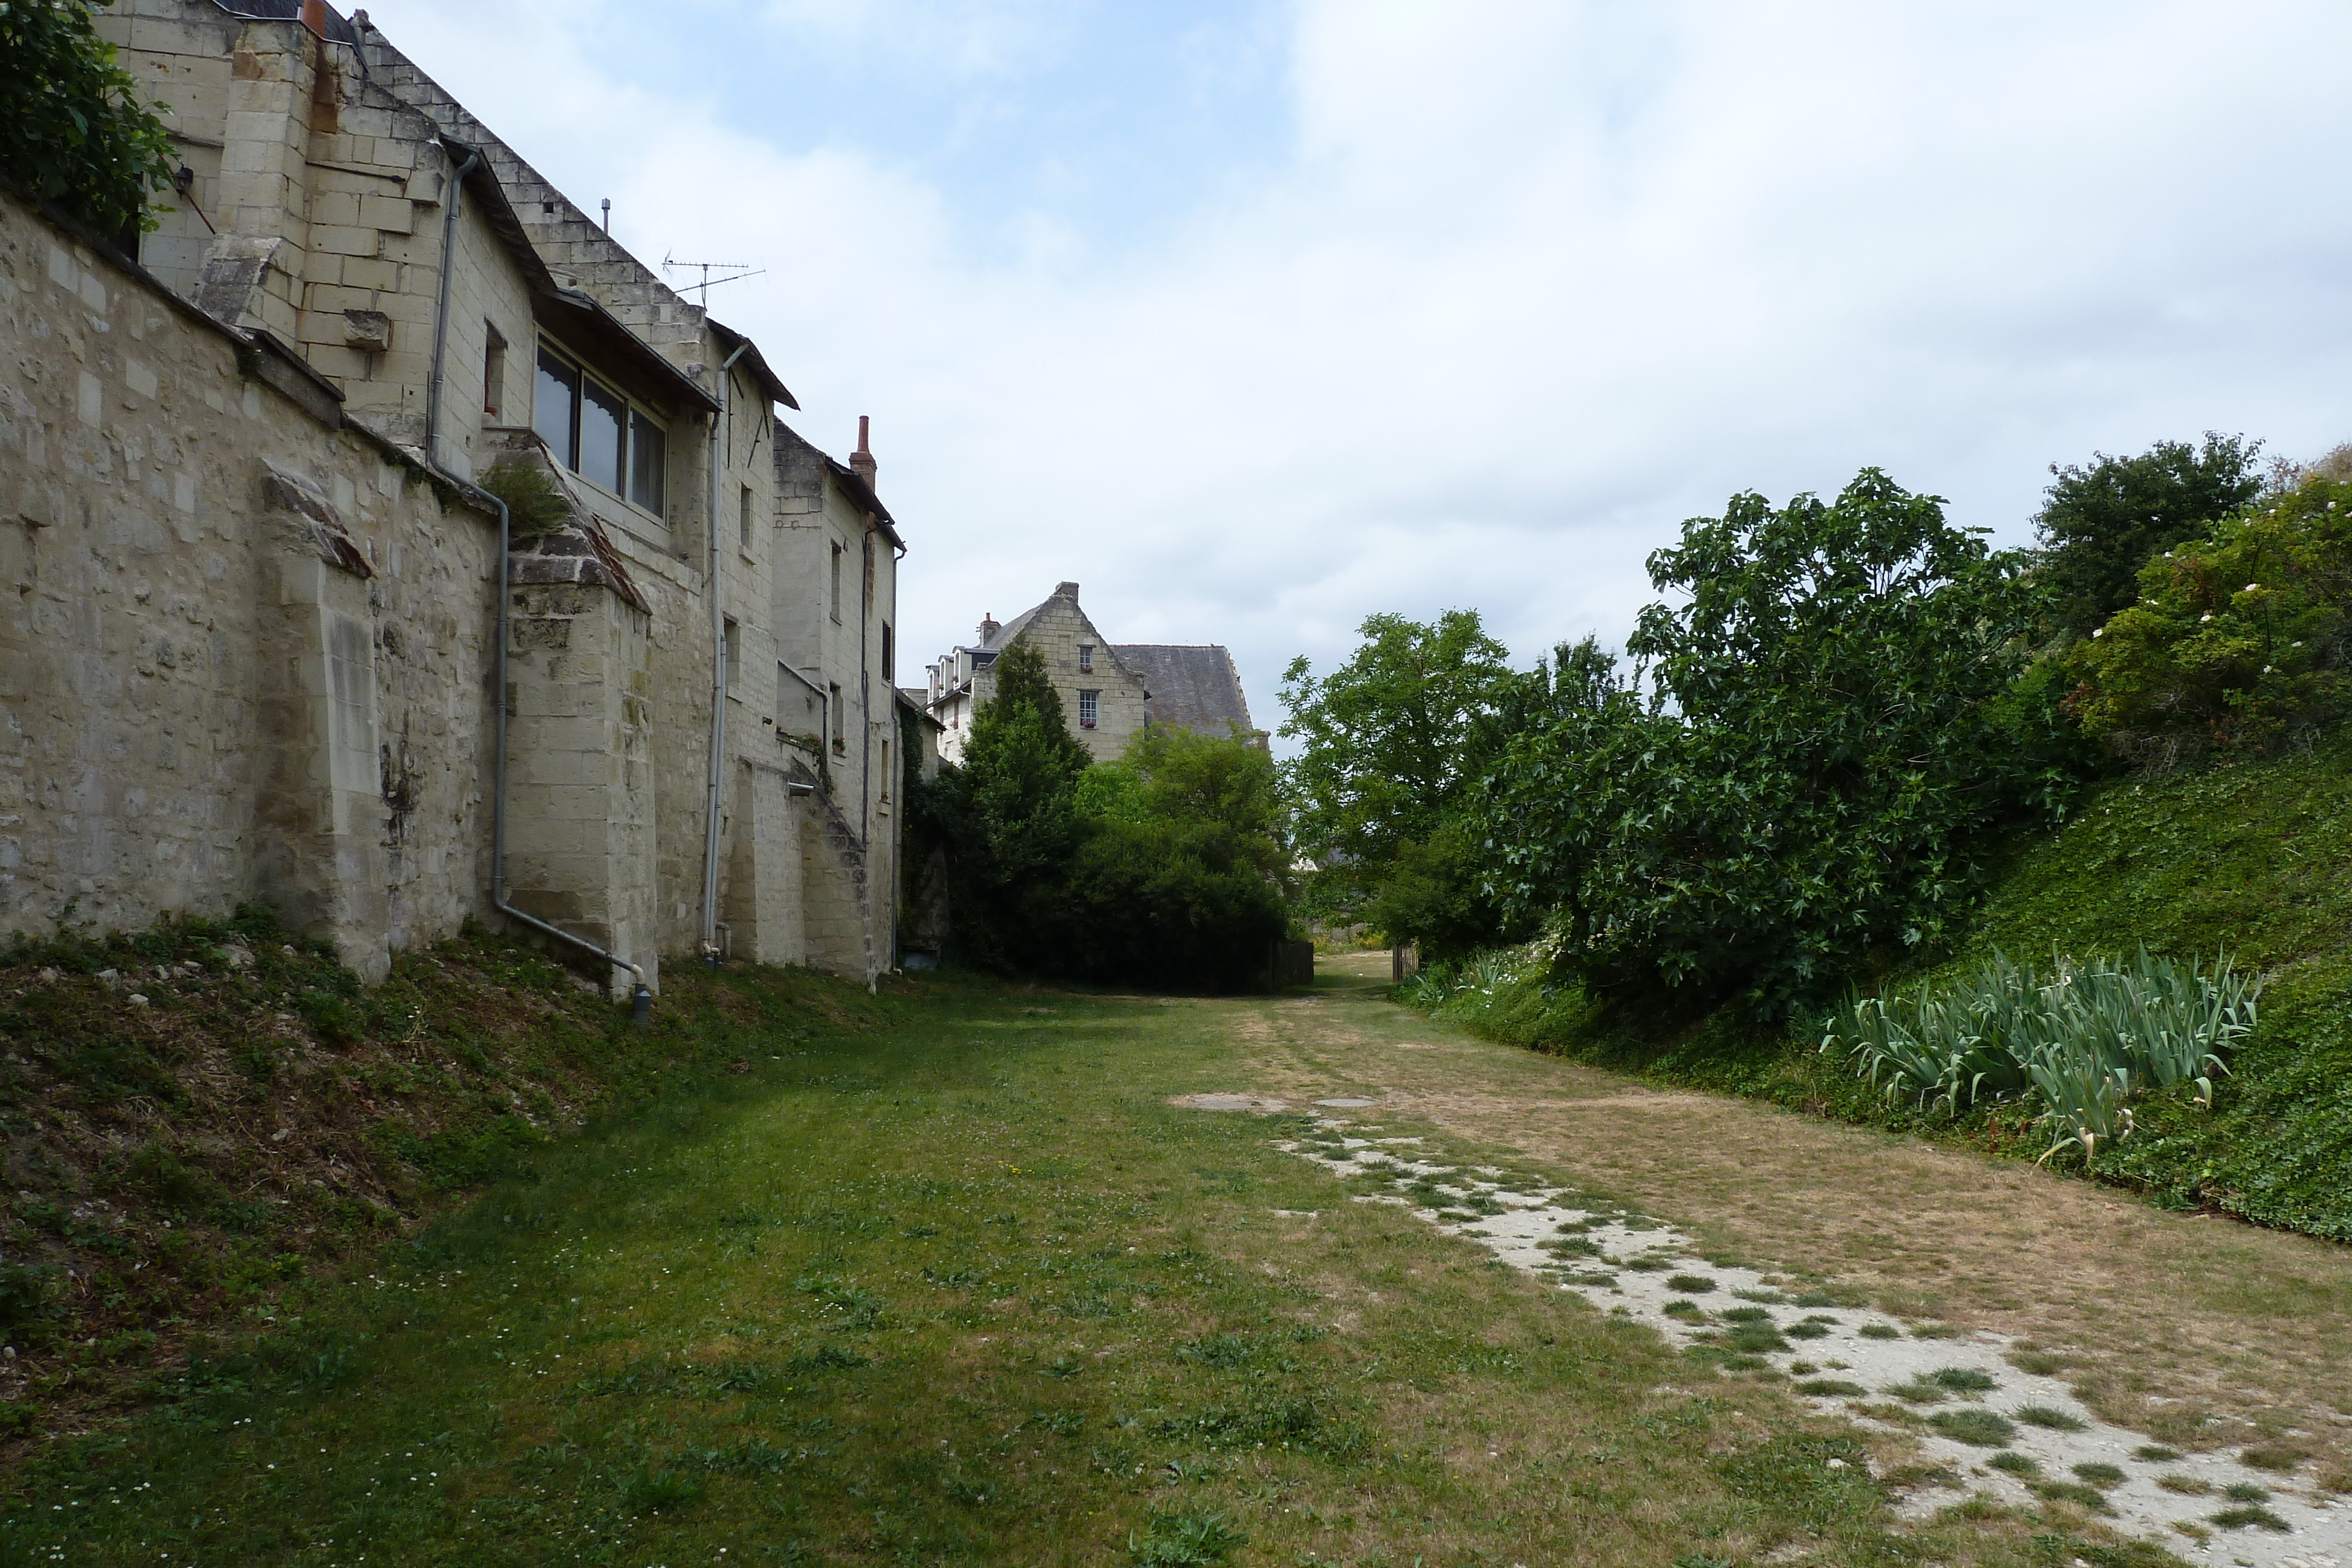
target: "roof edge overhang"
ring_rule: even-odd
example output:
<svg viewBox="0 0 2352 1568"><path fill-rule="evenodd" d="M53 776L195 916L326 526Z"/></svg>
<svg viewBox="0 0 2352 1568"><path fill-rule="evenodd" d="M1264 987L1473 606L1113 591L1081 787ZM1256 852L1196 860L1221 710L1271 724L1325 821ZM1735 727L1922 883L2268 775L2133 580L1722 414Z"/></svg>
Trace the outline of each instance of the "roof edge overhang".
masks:
<svg viewBox="0 0 2352 1568"><path fill-rule="evenodd" d="M707 316L704 323L730 353L740 350L741 356L738 362L758 381L770 399L797 412L802 408L790 391L767 363L756 343L748 337Z"/></svg>

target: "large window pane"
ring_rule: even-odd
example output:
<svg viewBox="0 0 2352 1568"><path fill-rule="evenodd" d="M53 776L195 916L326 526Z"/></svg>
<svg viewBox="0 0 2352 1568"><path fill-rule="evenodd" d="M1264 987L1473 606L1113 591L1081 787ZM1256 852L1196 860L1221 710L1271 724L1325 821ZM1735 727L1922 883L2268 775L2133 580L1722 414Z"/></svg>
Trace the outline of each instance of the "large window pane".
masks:
<svg viewBox="0 0 2352 1568"><path fill-rule="evenodd" d="M588 378L582 382L578 472L587 480L616 495L623 494L622 463L623 439L627 411L625 400L616 392Z"/></svg>
<svg viewBox="0 0 2352 1568"><path fill-rule="evenodd" d="M539 352L533 417L534 427L560 462L576 470L579 466L575 421L579 378L578 371L567 361L542 347Z"/></svg>
<svg viewBox="0 0 2352 1568"><path fill-rule="evenodd" d="M627 497L639 506L659 516L664 513L664 484L666 463L666 433L640 412L631 410L631 481Z"/></svg>

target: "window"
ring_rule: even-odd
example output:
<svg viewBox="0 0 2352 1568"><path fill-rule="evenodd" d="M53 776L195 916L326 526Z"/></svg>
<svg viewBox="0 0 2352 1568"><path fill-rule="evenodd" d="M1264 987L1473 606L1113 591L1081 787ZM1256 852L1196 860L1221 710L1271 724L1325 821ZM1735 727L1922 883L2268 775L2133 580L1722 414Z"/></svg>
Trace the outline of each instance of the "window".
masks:
<svg viewBox="0 0 2352 1568"><path fill-rule="evenodd" d="M666 432L641 410L631 410L631 486L629 498L636 505L659 516L664 510L666 455Z"/></svg>
<svg viewBox="0 0 2352 1568"><path fill-rule="evenodd" d="M753 555L753 492L748 485L741 487L740 497L739 517L740 549L741 553L748 557Z"/></svg>
<svg viewBox="0 0 2352 1568"><path fill-rule="evenodd" d="M579 365L549 345L541 344L538 357L533 426L556 457L587 481L659 516L665 508L666 430L645 411L631 404L623 394L584 372Z"/></svg>
<svg viewBox="0 0 2352 1568"><path fill-rule="evenodd" d="M886 802L891 799L890 787L891 776L889 765L890 743L886 739L879 742L880 776L879 780L879 799Z"/></svg>
<svg viewBox="0 0 2352 1568"><path fill-rule="evenodd" d="M723 620L724 676L725 684L730 695L735 694L741 684L741 639L739 622L731 617Z"/></svg>
<svg viewBox="0 0 2352 1568"><path fill-rule="evenodd" d="M499 417L505 400L506 341L494 325L485 321L486 343L484 371L484 414L492 421Z"/></svg>
<svg viewBox="0 0 2352 1568"><path fill-rule="evenodd" d="M830 612L832 620L837 623L842 620L842 571L844 549L837 541L831 544L830 567Z"/></svg>
<svg viewBox="0 0 2352 1568"><path fill-rule="evenodd" d="M892 630L888 623L882 623L880 630L880 641L881 661L886 684L895 684L895 648Z"/></svg>
<svg viewBox="0 0 2352 1568"><path fill-rule="evenodd" d="M1093 673L1094 645L1079 644L1077 650L1077 666L1080 673Z"/></svg>
<svg viewBox="0 0 2352 1568"><path fill-rule="evenodd" d="M838 684L828 684L828 711L831 720L833 747L836 754L845 755L845 716L843 711L841 688Z"/></svg>
<svg viewBox="0 0 2352 1568"><path fill-rule="evenodd" d="M1096 690L1081 690L1078 694L1079 727L1091 729L1097 726L1099 691Z"/></svg>

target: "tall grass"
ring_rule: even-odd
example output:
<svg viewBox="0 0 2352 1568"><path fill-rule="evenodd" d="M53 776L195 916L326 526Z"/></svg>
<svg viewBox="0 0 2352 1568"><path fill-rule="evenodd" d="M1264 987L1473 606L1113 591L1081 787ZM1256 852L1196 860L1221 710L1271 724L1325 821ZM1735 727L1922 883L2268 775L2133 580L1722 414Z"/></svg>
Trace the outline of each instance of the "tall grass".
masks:
<svg viewBox="0 0 2352 1568"><path fill-rule="evenodd" d="M1888 1098L1913 1097L1924 1107L1956 1113L1980 1103L2039 1096L2053 1151L2076 1142L2088 1153L2131 1130L2130 1098L2147 1089L2191 1083L2201 1104L2210 1107L2214 1075L2226 1071L2221 1056L2254 1027L2260 984L2220 958L2209 974L2199 962L2159 957L2142 948L2131 961L2056 959L2046 979L2021 967L2000 952L1943 988L1926 987L1908 996L1853 998L1831 1020L1820 1050L1847 1054L1858 1073L1884 1086Z"/></svg>

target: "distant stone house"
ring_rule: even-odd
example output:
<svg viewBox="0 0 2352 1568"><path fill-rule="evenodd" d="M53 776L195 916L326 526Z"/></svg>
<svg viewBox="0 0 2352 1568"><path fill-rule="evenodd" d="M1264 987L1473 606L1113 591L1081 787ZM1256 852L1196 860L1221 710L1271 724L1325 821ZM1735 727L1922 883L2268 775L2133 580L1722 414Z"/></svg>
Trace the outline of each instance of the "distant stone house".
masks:
<svg viewBox="0 0 2352 1568"><path fill-rule="evenodd" d="M1263 747L1265 735L1253 725L1232 657L1222 645L1110 644L1079 605L1079 584L1065 580L1049 599L1003 623L983 618L974 644L958 646L930 665L928 710L940 727L937 742L942 760L960 763L974 715L994 695L993 664L1003 651L1018 640L1037 648L1065 706L1066 718L1097 761L1120 758L1138 735L1151 726L1171 726L1220 737L1237 735Z"/></svg>
<svg viewBox="0 0 2352 1568"><path fill-rule="evenodd" d="M894 958L898 715L893 683L898 526L877 497L870 450L836 463L781 422L794 400L756 346L676 293L366 22L302 0L118 0L96 22L163 114L183 166L178 194L135 256L0 193L0 934L48 929L64 910L105 930L260 901L374 978L394 953L455 932L467 917L509 921L656 985L663 956L729 953L871 978ZM542 502L502 553L499 509L474 484L529 476Z"/></svg>

